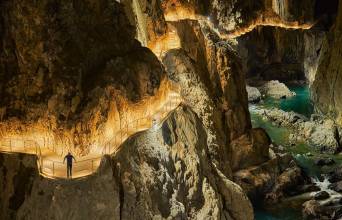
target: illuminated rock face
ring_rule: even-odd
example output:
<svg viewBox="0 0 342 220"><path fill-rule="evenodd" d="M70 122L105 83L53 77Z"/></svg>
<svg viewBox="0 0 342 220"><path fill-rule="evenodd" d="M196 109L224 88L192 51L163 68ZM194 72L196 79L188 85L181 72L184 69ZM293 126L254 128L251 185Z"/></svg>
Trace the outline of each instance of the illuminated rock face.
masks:
<svg viewBox="0 0 342 220"><path fill-rule="evenodd" d="M102 143L111 138L113 133L122 126L122 122L157 108L162 104L169 91L170 81L178 85L186 105L172 113L159 129L137 134L123 144L118 152L105 160L97 173L84 179L67 182L39 177L32 158L27 165L23 158L0 159L1 170L0 177L10 184L0 192L2 214L32 219L47 218L64 219L76 216L81 219L90 218L119 219L185 218L192 219L253 219L253 211L249 201L240 187L233 183L233 178L242 185L246 192L266 191L289 164L290 159L280 166L277 159L269 160L269 139L263 129L252 129L248 106L243 62L231 46L233 41L221 41L250 33L259 26L276 26L294 29L309 29L312 23L312 11L303 9L311 7L312 1L217 1L178 0L162 1L126 0L120 1L58 1L46 0L40 3L5 0L1 2L0 13L1 44L0 57L0 109L2 135L29 135L36 132L38 137L51 133L60 147L71 147L78 156L90 153L94 143ZM244 185L245 173L253 175L249 184ZM17 177L17 170L28 171L23 167L30 167L29 172ZM279 36L279 45L288 40L284 33L284 40ZM26 184L23 190L21 183L17 185L17 179ZM71 198L72 206L64 202ZM262 170L265 163L268 170ZM262 179L265 175L273 178Z"/></svg>
<svg viewBox="0 0 342 220"><path fill-rule="evenodd" d="M212 19L217 22L218 26L222 29L227 31L230 37L237 37L249 32L258 26L275 26L293 29L309 29L313 23L314 17L313 9L314 7L314 1L307 0L303 1L277 0L267 0L245 1L234 0L226 1L214 0L211 5L211 9ZM302 11L303 8L310 10Z"/></svg>
<svg viewBox="0 0 342 220"><path fill-rule="evenodd" d="M1 128L3 135L31 132L35 130L43 136L48 132L56 136L55 141L59 140L61 146L73 147L77 148L77 153L83 154L89 151L89 146L101 137L106 123L110 123L110 117L120 117L120 112L125 111L124 107L129 103L137 103L156 95L162 82L166 75L156 57L147 48L142 48L134 38L135 34L134 27L130 25L123 10L123 6L116 2L108 1L94 2L88 1L75 3L65 2L46 1L38 5L13 1L4 1L1 8L2 40L0 58L1 98L1 116L3 122Z"/></svg>
<svg viewBox="0 0 342 220"><path fill-rule="evenodd" d="M206 0L166 0L162 2L162 9L164 13L166 21L175 21L187 19L192 19L196 20L198 17L198 15L204 15L207 13L210 3L210 1Z"/></svg>
<svg viewBox="0 0 342 220"><path fill-rule="evenodd" d="M143 46L148 46L150 42L155 42L167 32L167 26L165 21L163 12L161 8L161 4L160 1L135 0L134 0L125 0L121 1L124 6L126 13L128 19L132 26L136 27L136 38L141 42Z"/></svg>
<svg viewBox="0 0 342 220"><path fill-rule="evenodd" d="M245 87L245 77L242 66L242 62L227 42L221 42L217 36L211 32L209 28L205 24L200 24L195 21L182 21L173 24L180 35L182 49L170 50L163 58L163 63L169 75L169 78L181 86L181 93L185 101L200 117L206 130L208 137L209 152L214 163L228 176L232 175L232 167L238 169L239 164L243 155L238 152L253 152L260 157L261 163L268 158L253 150L261 149L257 146L264 146L264 152L268 152L268 142L267 138L259 141L253 141L250 135L247 135L238 141L239 137L245 134L250 134L251 127L250 116L247 107L247 95ZM254 164L253 159L247 160L252 162L245 166ZM236 142L235 143L233 148L232 142Z"/></svg>
<svg viewBox="0 0 342 220"><path fill-rule="evenodd" d="M342 98L341 94L342 82L341 47L342 38L341 34L342 24L342 5L340 2L338 9L338 14L336 20L336 24L332 28L324 40L318 67L315 79L312 86L312 97L316 105L316 109L317 111L335 118L338 124L342 125Z"/></svg>
<svg viewBox="0 0 342 220"><path fill-rule="evenodd" d="M177 109L162 125L159 129L138 134L127 141L119 152L111 157L105 157L97 173L92 176L72 182L39 178L33 158L29 156L19 157L15 155L0 155L0 176L11 184L11 177L14 176L14 181L21 181L20 184L1 185L0 216L3 220L10 216L19 218L32 219L149 219L157 218L174 219L182 218L189 219L226 219L249 220L253 219L253 211L250 202L239 186L233 183L210 162L206 140L206 133L200 119L188 107L184 106Z"/></svg>

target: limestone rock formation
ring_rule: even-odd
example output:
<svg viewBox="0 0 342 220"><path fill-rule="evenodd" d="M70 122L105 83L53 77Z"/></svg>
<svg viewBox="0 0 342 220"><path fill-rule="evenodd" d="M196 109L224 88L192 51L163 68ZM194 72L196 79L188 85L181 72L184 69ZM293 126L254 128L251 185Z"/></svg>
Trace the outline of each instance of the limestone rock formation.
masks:
<svg viewBox="0 0 342 220"><path fill-rule="evenodd" d="M31 132L37 134L39 139L49 134L53 136L54 144L73 149L78 154L86 154L91 150L91 146L106 138L104 135L105 131L123 118L129 104L136 104L156 96L166 75L158 60L151 51L143 47L134 39L135 35L134 27L130 24L124 11L123 5L115 1L85 2L56 1L48 0L41 3L6 1L1 2L0 15L1 30L0 75L1 82L0 97L6 97L1 99L1 130L3 135L23 135L32 136Z"/></svg>
<svg viewBox="0 0 342 220"><path fill-rule="evenodd" d="M272 81L267 82L263 85L260 88L260 90L263 95L271 97L277 99L284 98L288 98L292 97L296 95L295 93L290 91L288 87L283 83L280 83L280 82L276 80L272 80Z"/></svg>
<svg viewBox="0 0 342 220"><path fill-rule="evenodd" d="M39 178L38 176L39 174L36 163L36 156L31 156L23 154L4 154L0 153L0 180L1 178L0 187L0 219L15 219L19 209L25 201L30 195L33 184L34 179Z"/></svg>
<svg viewBox="0 0 342 220"><path fill-rule="evenodd" d="M306 184L305 179L300 168L296 164L293 158L288 154L277 154L274 158L268 160L263 163L256 166L251 166L247 168L239 170L234 173L234 182L240 185L252 200L256 201L260 201L264 200L270 204L276 203L280 201L285 197L290 196L289 192L294 191L295 188L304 184Z"/></svg>
<svg viewBox="0 0 342 220"><path fill-rule="evenodd" d="M216 0L212 2L210 10L213 20L218 23L218 27L227 31L233 36L240 36L252 30L259 25L281 26L286 28L293 27L300 27L307 28L314 18L314 2L309 0L301 1L266 1L262 0L250 1L240 1L236 0L228 1L222 1ZM308 9L304 11L300 10L303 8Z"/></svg>
<svg viewBox="0 0 342 220"><path fill-rule="evenodd" d="M161 37L166 34L167 30L167 26L161 6L161 2L159 1L135 0L124 0L120 2L124 5L127 17L132 26L136 27L136 38L141 42L143 46L148 46L155 43Z"/></svg>
<svg viewBox="0 0 342 220"><path fill-rule="evenodd" d="M257 87L246 86L246 88L248 95L248 101L252 103L258 103L261 99L261 94Z"/></svg>
<svg viewBox="0 0 342 220"><path fill-rule="evenodd" d="M203 24L196 22L191 22L183 21L174 24L179 34L184 49L170 50L163 58L163 63L171 80L180 85L181 89L181 93L186 103L190 105L194 111L198 114L207 130L209 147L213 159L217 161L216 165L222 169L227 176L230 172L229 155L230 147L229 145L230 141L248 132L251 128L250 118L247 106L247 93L245 87L245 81L240 60L227 42L220 42L218 37L213 33Z"/></svg>
<svg viewBox="0 0 342 220"><path fill-rule="evenodd" d="M335 119L338 124L342 125L342 116L341 112L342 106L342 99L340 95L340 90L342 81L341 52L340 54L341 49L342 35L341 36L342 24L342 4L339 4L338 11L338 15L336 19L336 24L332 28L324 40L322 48L322 53L316 75L315 79L312 86L312 97L315 103L316 110L321 113L326 114Z"/></svg>
<svg viewBox="0 0 342 220"><path fill-rule="evenodd" d="M38 176L34 157L21 155L21 160L15 155L1 155L0 175L4 181L0 193L3 197L1 201L1 214L4 219L10 216L22 219L64 219L68 218L77 219L93 218L108 219L238 219L244 220L253 219L253 210L248 199L239 186L232 182L211 163L206 142L206 133L201 121L186 105L178 108L158 129L146 131L128 139L117 154L104 157L100 167L94 175L73 181L57 180L42 178ZM10 184L13 179L17 184Z"/></svg>
<svg viewBox="0 0 342 220"><path fill-rule="evenodd" d="M249 87L249 98L246 89L246 72L260 74L266 79L279 70L279 80L290 78L303 79L305 73L310 82L314 80L313 89L317 88L321 79L328 78L326 93L314 96L322 107L333 91L330 111L338 112L337 82L338 74L322 75L323 65L335 72L335 65L329 65L340 56L337 49L329 56L320 47L322 36L308 32L263 28L258 26L276 26L293 29L309 29L313 24L313 1L258 0L254 1L144 0L57 1L53 0L33 1L5 0L0 2L0 136L29 136L38 139L51 134L58 148L73 149L77 156L89 154L95 146L100 148L129 119L137 118L163 102L171 83L179 87L184 104L175 110L157 127L135 134L122 144L117 153L104 157L99 168L93 175L71 181L45 178L39 175L35 156L0 154L0 189L0 218L11 219L218 219L250 220L254 218L250 198L264 197L271 202L278 202L299 184L307 184L307 180L290 155L270 149L271 140L263 129L252 129L247 100L260 100L260 93ZM282 116L282 123L296 123L297 128L308 134L312 141L336 150L340 145L338 129L331 121L311 124L296 115L276 114L275 118ZM286 86L278 81L271 81L262 86L261 93L277 98L295 96ZM339 49L339 21L324 44ZM255 42L261 42L255 53L251 53ZM270 38L276 45L273 49L268 43ZM251 33L237 40L232 38ZM302 39L306 39L310 42L304 45ZM303 64L304 56L310 59ZM317 67L318 56L321 61ZM328 45L330 37L333 43ZM286 66L279 64L286 61Z"/></svg>
<svg viewBox="0 0 342 220"><path fill-rule="evenodd" d="M240 54L244 57L244 59L248 77L257 77L264 81L277 80L283 82L305 80L304 68L303 64L305 59L304 46L305 48L304 33L302 30L287 30L282 28L264 27L260 27L238 38Z"/></svg>
<svg viewBox="0 0 342 220"><path fill-rule="evenodd" d="M308 120L305 116L292 112L286 112L282 110L274 108L268 109L264 109L254 109L253 112L263 117L277 125L285 127L292 129L293 134L290 135L290 141L294 143L298 141L306 141L309 145L318 148L322 152L333 153L337 153L341 150L340 147L340 127L333 120L322 117L320 117L313 119Z"/></svg>

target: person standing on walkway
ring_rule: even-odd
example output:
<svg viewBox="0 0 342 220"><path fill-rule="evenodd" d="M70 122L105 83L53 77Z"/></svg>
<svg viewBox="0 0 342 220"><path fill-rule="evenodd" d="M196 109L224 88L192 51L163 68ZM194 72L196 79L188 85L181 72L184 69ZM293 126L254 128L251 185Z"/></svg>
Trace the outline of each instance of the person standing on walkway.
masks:
<svg viewBox="0 0 342 220"><path fill-rule="evenodd" d="M63 163L64 165L66 159L67 161L67 178L72 178L72 167L73 159L76 163L76 160L73 155L69 152L68 153L64 158Z"/></svg>

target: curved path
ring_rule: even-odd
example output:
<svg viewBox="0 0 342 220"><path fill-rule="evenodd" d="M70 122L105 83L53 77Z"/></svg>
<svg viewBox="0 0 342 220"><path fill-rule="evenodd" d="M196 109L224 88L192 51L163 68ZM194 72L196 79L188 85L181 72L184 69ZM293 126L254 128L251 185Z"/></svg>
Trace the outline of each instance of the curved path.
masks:
<svg viewBox="0 0 342 220"><path fill-rule="evenodd" d="M112 154L116 152L124 141L132 135L140 131L149 129L158 123L159 123L173 110L182 102L182 100L179 94L175 92L170 92L162 107L151 114L127 123L125 127L115 133L114 137L103 146L97 148L94 152L83 157L76 158L76 162L73 163L73 178L83 177L92 174L100 166L101 159L104 154ZM63 162L64 157L63 152L57 153L56 148L47 146L42 147L34 140L12 138L8 137L0 139L0 152L24 153L37 155L38 159L37 160L38 165L41 175L51 178L66 178L66 166ZM157 117L159 121L154 121Z"/></svg>

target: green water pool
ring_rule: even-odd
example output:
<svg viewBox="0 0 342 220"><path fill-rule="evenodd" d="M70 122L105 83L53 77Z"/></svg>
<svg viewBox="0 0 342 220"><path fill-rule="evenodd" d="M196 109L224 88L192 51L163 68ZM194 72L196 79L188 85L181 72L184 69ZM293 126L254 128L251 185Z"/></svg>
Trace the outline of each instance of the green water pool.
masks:
<svg viewBox="0 0 342 220"><path fill-rule="evenodd" d="M309 117L313 112L313 107L312 103L310 99L310 92L308 86L291 86L288 88L292 91L296 93L296 96L290 98L277 100L272 98L267 98L263 101L262 105L267 108L268 107L276 107L281 109L285 111L293 111L306 116Z"/></svg>
<svg viewBox="0 0 342 220"><path fill-rule="evenodd" d="M289 145L289 135L292 131L290 129L276 126L269 121L264 119L259 115L250 110L252 123L253 127L260 127L265 129L274 143L284 146L287 151L293 155L297 162L305 171L308 175L314 177L318 176L323 172L322 168L318 167L314 164L314 158L322 155L312 147L304 143L298 143L294 146ZM294 87L288 87L297 94L295 97L281 100L277 100L268 98L258 105L264 108L276 107L286 111L293 111L308 117L313 113L313 107L310 98L309 90L307 86L298 86ZM272 207L255 207L255 220L298 220L302 219L301 212L301 204L292 205L286 204L279 204ZM342 164L342 156L331 156L337 163L335 165ZM331 170L334 167L330 167Z"/></svg>

